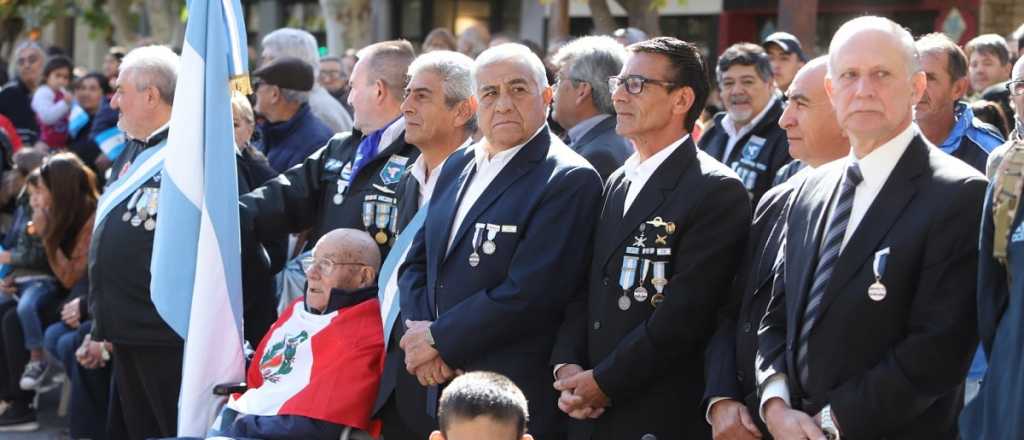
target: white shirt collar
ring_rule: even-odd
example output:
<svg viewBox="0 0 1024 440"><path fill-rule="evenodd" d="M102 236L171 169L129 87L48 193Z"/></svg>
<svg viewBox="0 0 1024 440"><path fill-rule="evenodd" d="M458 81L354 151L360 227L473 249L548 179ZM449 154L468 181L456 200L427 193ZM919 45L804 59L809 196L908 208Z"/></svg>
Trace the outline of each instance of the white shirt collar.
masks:
<svg viewBox="0 0 1024 440"><path fill-rule="evenodd" d="M411 175L417 182L419 186L421 199L420 202L423 203L427 201L431 195L435 186L440 172L450 155L443 160L436 166L429 170L429 174L427 173L425 156L421 153L412 166L410 170ZM451 154L468 147L472 142L472 137L468 137L466 141L455 150Z"/></svg>
<svg viewBox="0 0 1024 440"><path fill-rule="evenodd" d="M488 140L484 139L473 146L474 150L474 160L478 169L491 164L505 164L527 144L535 138L541 131L546 129L547 125L544 124L531 136L523 143L495 154L491 157L488 157L488 152L485 146Z"/></svg>
<svg viewBox="0 0 1024 440"><path fill-rule="evenodd" d="M600 123L612 116L607 114L599 114L579 122L573 127L568 129L568 135L571 143L575 143L577 142L592 129Z"/></svg>
<svg viewBox="0 0 1024 440"><path fill-rule="evenodd" d="M774 105L778 98L774 94L759 114L754 117L748 124L737 130L734 121L729 113L723 118L722 123L723 128L729 136L731 138L739 137L751 130L764 118L766 114Z"/></svg>
<svg viewBox="0 0 1024 440"><path fill-rule="evenodd" d="M624 170L625 178L632 183L638 183L642 185L679 146L689 138L689 134L687 134L645 160L641 161L638 153L633 154L624 162Z"/></svg>
<svg viewBox="0 0 1024 440"><path fill-rule="evenodd" d="M138 140L144 144L148 144L150 140L155 136L163 132L169 128L170 120L163 125L149 134L145 139Z"/></svg>
<svg viewBox="0 0 1024 440"><path fill-rule="evenodd" d="M900 133L874 150L864 157L859 159L856 157L852 148L849 157L851 162L857 162L866 186L879 186L883 185L908 147L917 131L916 124L911 123Z"/></svg>

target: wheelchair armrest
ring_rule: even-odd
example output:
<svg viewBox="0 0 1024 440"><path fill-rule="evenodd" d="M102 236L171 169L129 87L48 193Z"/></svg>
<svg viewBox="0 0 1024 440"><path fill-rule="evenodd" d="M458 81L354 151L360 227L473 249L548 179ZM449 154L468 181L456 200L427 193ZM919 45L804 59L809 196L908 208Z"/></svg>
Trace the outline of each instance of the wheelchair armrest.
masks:
<svg viewBox="0 0 1024 440"><path fill-rule="evenodd" d="M244 382L234 382L230 383L224 383L214 386L213 393L214 395L223 396L227 396L236 393L244 393L247 389L247 384Z"/></svg>

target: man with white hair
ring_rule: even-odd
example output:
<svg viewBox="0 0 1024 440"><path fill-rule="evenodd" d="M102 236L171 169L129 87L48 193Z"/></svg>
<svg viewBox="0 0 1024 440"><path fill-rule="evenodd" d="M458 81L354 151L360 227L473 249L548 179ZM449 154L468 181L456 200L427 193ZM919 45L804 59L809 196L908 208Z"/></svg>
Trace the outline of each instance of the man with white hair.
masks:
<svg viewBox="0 0 1024 440"><path fill-rule="evenodd" d="M831 40L825 88L833 104L838 122L850 139L851 155L817 168L793 189L773 281L772 298L759 331L756 372L760 399L759 414L775 438L957 438L957 416L963 401L963 384L977 340L975 306L979 223L986 182L982 175L963 162L935 148L913 124L913 108L927 88L912 35L893 20L878 17L860 17L843 24Z"/></svg>
<svg viewBox="0 0 1024 440"><path fill-rule="evenodd" d="M559 49L551 62L558 68L554 90L553 119L568 131L569 146L588 160L604 180L614 171L620 167L633 150L628 141L615 133L615 113L607 78L618 74L626 57L626 49L612 38L604 36L589 36L574 40Z"/></svg>
<svg viewBox="0 0 1024 440"><path fill-rule="evenodd" d="M509 376L520 386L529 400L530 432L539 440L564 437L565 419L556 406L558 394L551 386L550 354L565 308L585 277L591 235L601 196L601 179L591 165L553 136L545 122L552 95L541 60L522 44L503 44L485 50L477 59L473 70L479 107L477 113L484 139L471 147L469 154L451 157L442 171L423 227L415 237L398 282L402 297L403 323L408 329L399 344L405 353L405 367L419 382L398 382L395 395L408 400L422 414L436 415L439 384L449 380L455 370L490 370ZM408 438L425 438L438 424L433 417L422 417Z"/></svg>
<svg viewBox="0 0 1024 440"><path fill-rule="evenodd" d="M18 45L14 51L15 59L12 64L11 75L11 80L0 88L0 115L7 117L14 126L23 145L31 146L35 143L39 135L39 129L35 114L30 105L32 97L35 91L43 82L43 70L46 57L42 47L34 41L25 41Z"/></svg>
<svg viewBox="0 0 1024 440"><path fill-rule="evenodd" d="M150 266L159 195L161 166L151 160L166 144L180 58L166 46L145 46L133 50L124 58L111 106L120 111L119 127L126 133L127 142L122 153L112 167L107 189L98 204L89 258L90 301L94 316L91 340L113 343L113 360L118 365L114 374L124 425L132 438L166 437L176 434L178 397L181 380L183 340L160 317L150 297Z"/></svg>
<svg viewBox="0 0 1024 440"><path fill-rule="evenodd" d="M319 53L315 37L307 31L293 28L281 28L266 35L262 41L263 50L261 54L261 64L266 64L279 57L286 56L292 56L300 59L310 65L314 73L314 78L318 78L319 70ZM352 117L339 102L332 97L328 91L319 84L315 84L310 93L309 102L312 113L331 129L335 133L347 132L353 128L353 121Z"/></svg>

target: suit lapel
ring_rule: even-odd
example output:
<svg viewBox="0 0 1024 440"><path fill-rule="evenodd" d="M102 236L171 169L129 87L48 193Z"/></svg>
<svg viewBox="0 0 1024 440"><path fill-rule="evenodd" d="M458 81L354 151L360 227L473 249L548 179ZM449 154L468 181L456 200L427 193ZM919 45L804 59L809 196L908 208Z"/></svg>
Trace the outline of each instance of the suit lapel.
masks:
<svg viewBox="0 0 1024 440"><path fill-rule="evenodd" d="M428 212L425 227L425 245L428 255L427 261L428 281L437 280L440 265L446 253L449 234L458 204L459 191L473 169L473 157L472 150L468 150L463 157L455 158L450 158L458 161L453 161L453 172L459 173L451 184L442 184L441 179L445 178L444 173L440 176L435 189L435 193L431 198L431 206ZM431 304L435 304L433 284L428 282L428 288ZM459 161L465 163L459 165ZM436 192L442 190L441 194Z"/></svg>
<svg viewBox="0 0 1024 440"><path fill-rule="evenodd" d="M542 131L511 159L481 194L467 213L454 237L452 248L458 246L463 237L467 232L476 223L476 219L508 189L512 184L529 171L542 159L547 156L551 143L551 135L546 127ZM455 219L454 211L449 219ZM453 222L449 222L449 232ZM450 237L446 233L443 237ZM474 166L472 161L469 166ZM466 179L460 178L460 182ZM448 256L446 251L443 255ZM457 208L460 202L455 205Z"/></svg>
<svg viewBox="0 0 1024 440"><path fill-rule="evenodd" d="M581 148L591 142L609 129L614 130L616 123L616 116L609 116L594 126L588 131L578 140L573 140L571 147L573 150L578 152Z"/></svg>
<svg viewBox="0 0 1024 440"><path fill-rule="evenodd" d="M787 221L785 259L785 276L787 311L787 327L795 329L799 328L802 315L817 264L818 252L832 201L836 195L843 167L838 168L818 179L806 179L803 184L801 190L811 192L805 197L798 197ZM797 332L789 332L791 338L795 339Z"/></svg>
<svg viewBox="0 0 1024 440"><path fill-rule="evenodd" d="M831 303L868 259L872 257L881 241L904 212L906 206L918 190L912 180L924 171L928 163L928 145L921 140L920 135L916 135L893 170L881 190L875 198L837 260L836 266L822 300L822 314L827 312L828 307ZM863 286L865 296L868 286Z"/></svg>
<svg viewBox="0 0 1024 440"><path fill-rule="evenodd" d="M618 227L613 230L608 245L602 249L598 261L604 266L623 242L631 238L639 224L649 219L658 207L664 202L666 194L676 188L681 177L696 160L696 148L692 141L689 137L665 160L651 176L623 217L602 219L602 223L608 222L617 223Z"/></svg>

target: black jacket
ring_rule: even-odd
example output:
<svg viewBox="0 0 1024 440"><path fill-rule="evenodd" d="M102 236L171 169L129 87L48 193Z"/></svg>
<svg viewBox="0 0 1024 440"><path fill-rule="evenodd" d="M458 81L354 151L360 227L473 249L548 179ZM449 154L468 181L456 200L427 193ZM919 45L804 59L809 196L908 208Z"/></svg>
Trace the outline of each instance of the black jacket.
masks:
<svg viewBox="0 0 1024 440"><path fill-rule="evenodd" d="M752 206L756 206L760 198L771 186L780 168L791 160L788 149L788 142L785 131L778 125L783 109L782 101L776 99L767 112L751 131L737 140L728 157L723 157L730 138L723 127L722 121L727 113L723 112L714 117L714 126L699 138L699 147L716 159L733 169L738 175L750 194L753 202Z"/></svg>
<svg viewBox="0 0 1024 440"><path fill-rule="evenodd" d="M32 95L27 86L18 77L4 85L0 93L0 114L8 118L15 127L21 139L23 145L32 146L38 139L40 130L37 122L35 113L31 107Z"/></svg>
<svg viewBox="0 0 1024 440"><path fill-rule="evenodd" d="M346 178L362 135L358 130L336 135L322 148L297 165L240 198L241 206L240 218L243 237L251 234L252 238L262 241L273 239L282 232L296 233L312 229L306 248L310 249L323 234L338 228L351 228L364 230L377 239L381 250L382 258L386 257L395 236L397 211L399 181L418 156L419 150L404 140L404 133L370 160L350 181L347 191L342 195L338 194L339 182ZM368 215L369 227L364 223L364 209L379 215ZM387 225L379 228L377 220L386 220Z"/></svg>
<svg viewBox="0 0 1024 440"><path fill-rule="evenodd" d="M552 357L552 364L578 364L593 371L596 382L613 403L600 418L593 421L592 433L574 432L571 439L638 439L649 433L660 439L693 439L710 437L701 406L705 347L714 330L716 311L725 301L720 286L729 284L745 243L751 210L744 188L734 173L686 140L654 173L623 216L626 189L624 170L614 172L606 185L603 206L593 237L594 247L585 294L570 305ZM627 259L636 260L636 275L624 291L621 275ZM659 267L664 268L665 284L660 291L653 283ZM625 311L620 301L628 303Z"/></svg>

